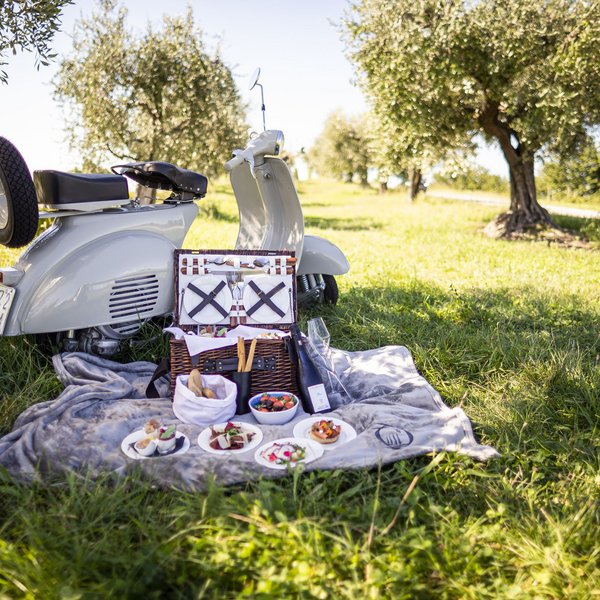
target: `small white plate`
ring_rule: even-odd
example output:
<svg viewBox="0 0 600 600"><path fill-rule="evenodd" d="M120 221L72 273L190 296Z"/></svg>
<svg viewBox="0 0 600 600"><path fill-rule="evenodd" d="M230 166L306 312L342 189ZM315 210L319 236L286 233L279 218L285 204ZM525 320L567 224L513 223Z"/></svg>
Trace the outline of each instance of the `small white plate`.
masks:
<svg viewBox="0 0 600 600"><path fill-rule="evenodd" d="M333 450L357 437L357 431L349 424L339 419L333 418L326 415L311 417L298 422L294 427L293 432L294 437L308 439L319 445L326 451ZM331 420L336 425L341 426L340 437L335 442L328 444L322 444L312 439L309 431L314 423L322 420Z"/></svg>
<svg viewBox="0 0 600 600"><path fill-rule="evenodd" d="M143 459L160 458L161 456L150 456L146 457L141 455L130 445L147 436L143 429L140 430L133 432L124 438L121 444L121 449L126 456L133 459ZM183 454L189 450L191 444L189 438L180 432L176 432L176 439L184 438L182 447L174 452L165 453L165 456L173 456Z"/></svg>
<svg viewBox="0 0 600 600"><path fill-rule="evenodd" d="M281 438L267 443L256 450L254 457L257 463L272 469L282 470L286 470L289 464L292 468L300 463L308 463L313 461L322 456L324 452L322 445L311 440L294 437L288 438ZM261 454L276 444L286 444L286 443L299 445L305 449L306 455L304 459L295 463L277 464L269 461Z"/></svg>
<svg viewBox="0 0 600 600"><path fill-rule="evenodd" d="M188 319L193 323L199 323L203 325L219 323L229 319L229 314L224 315L216 308L212 304L208 304L200 311L192 316L188 315L204 300L189 287L190 284L201 290L204 294L210 294L224 279L221 277L210 275L204 275L193 280L186 286L183 297L183 305ZM230 313L233 302L232 293L226 284L215 296L214 302L220 306L226 313Z"/></svg>
<svg viewBox="0 0 600 600"><path fill-rule="evenodd" d="M264 303L251 314L246 317L253 323L268 324L273 324L278 322L283 323L290 319L290 291L291 277L287 277L264 275L259 275L251 277L246 277L244 281L243 300L244 310L248 310L261 301L261 299L255 290L252 289L248 282L252 281L256 284L261 292L268 293L283 281L286 285L268 298L285 315L281 316L268 305Z"/></svg>
<svg viewBox="0 0 600 600"><path fill-rule="evenodd" d="M250 432L255 434L252 440L241 449L230 449L218 450L214 449L209 445L211 434L211 430L209 426L201 432L198 437L198 445L207 452L218 455L237 454L243 453L258 446L262 442L263 434L259 428L251 424L233 421L229 421L241 427L243 431ZM213 425L213 427L225 427L227 423L226 422Z"/></svg>

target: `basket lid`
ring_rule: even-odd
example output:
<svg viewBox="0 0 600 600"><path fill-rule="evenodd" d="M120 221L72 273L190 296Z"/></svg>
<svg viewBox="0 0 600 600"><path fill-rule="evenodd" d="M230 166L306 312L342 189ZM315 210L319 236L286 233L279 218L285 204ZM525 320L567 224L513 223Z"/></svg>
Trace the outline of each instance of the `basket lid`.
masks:
<svg viewBox="0 0 600 600"><path fill-rule="evenodd" d="M175 290L175 324L185 330L199 332L202 328L211 327L228 329L241 324L265 328L287 329L297 321L296 276L296 259L293 251L237 250L195 250L177 249L174 254Z"/></svg>

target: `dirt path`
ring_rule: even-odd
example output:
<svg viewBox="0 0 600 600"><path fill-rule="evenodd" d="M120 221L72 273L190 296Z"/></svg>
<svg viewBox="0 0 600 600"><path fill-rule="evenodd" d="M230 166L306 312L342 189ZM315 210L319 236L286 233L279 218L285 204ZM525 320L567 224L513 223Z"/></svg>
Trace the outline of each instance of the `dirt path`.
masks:
<svg viewBox="0 0 600 600"><path fill-rule="evenodd" d="M471 194L467 192L454 191L450 190L446 191L428 190L426 194L432 197L463 201L474 202L505 207L508 205L508 198L503 200L488 198L475 192ZM571 216L582 218L600 219L600 212L594 210L544 204L542 205L552 214Z"/></svg>

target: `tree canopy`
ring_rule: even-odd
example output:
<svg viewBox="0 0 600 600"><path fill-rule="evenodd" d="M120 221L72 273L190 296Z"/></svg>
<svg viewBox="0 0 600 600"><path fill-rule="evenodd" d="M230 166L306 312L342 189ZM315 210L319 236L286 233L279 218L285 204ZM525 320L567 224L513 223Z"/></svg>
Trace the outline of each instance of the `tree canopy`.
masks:
<svg viewBox="0 0 600 600"><path fill-rule="evenodd" d="M540 175L543 191L549 194L553 193L574 194L582 198L600 194L600 152L597 144L591 136L583 136L580 142L570 155L553 157L545 163Z"/></svg>
<svg viewBox="0 0 600 600"><path fill-rule="evenodd" d="M508 163L511 182L511 207L503 222L506 232L538 223L551 223L548 213L537 203L533 166L535 154L546 148L568 149L585 129L600 120L600 3L583 0L548 0L541 2L526 0L375 0L358 0L345 18L344 31L349 54L356 66L359 80L371 99L378 119L390 128L395 153L415 161L427 154L440 157L450 150L469 145L478 132L497 141Z"/></svg>
<svg viewBox="0 0 600 600"><path fill-rule="evenodd" d="M231 72L217 51L210 53L203 40L202 33L195 25L191 9L183 16L164 16L161 29L149 26L139 35L127 27L127 11L112 0L100 0L98 13L77 23L75 30L72 55L62 61L56 80L56 96L66 107L68 134L72 146L81 152L83 170L95 169L115 160L162 160L211 175L218 173L234 148L239 145L244 136L245 110Z"/></svg>
<svg viewBox="0 0 600 600"><path fill-rule="evenodd" d="M35 55L36 66L47 65L56 55L52 53L50 44L54 35L61 25L60 18L62 9L68 4L72 4L72 0L1 0L0 5L0 67L7 65L6 56L8 50L14 55L19 51L33 51ZM7 72L0 68L0 83L6 83L8 79Z"/></svg>
<svg viewBox="0 0 600 600"><path fill-rule="evenodd" d="M367 185L368 168L372 166L372 159L370 131L366 115L348 117L342 112L338 110L328 116L320 133L309 153L309 160L319 173L341 179L351 183L356 176L363 185Z"/></svg>

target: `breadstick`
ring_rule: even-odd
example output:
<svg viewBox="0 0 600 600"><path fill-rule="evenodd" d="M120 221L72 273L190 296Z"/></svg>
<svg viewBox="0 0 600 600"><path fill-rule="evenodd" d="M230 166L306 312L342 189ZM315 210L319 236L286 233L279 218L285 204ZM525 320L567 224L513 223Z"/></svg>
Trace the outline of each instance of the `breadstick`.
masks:
<svg viewBox="0 0 600 600"><path fill-rule="evenodd" d="M245 365L244 371L247 372L251 371L253 359L257 342L257 338L253 338L251 344L249 353L248 358Z"/></svg>
<svg viewBox="0 0 600 600"><path fill-rule="evenodd" d="M244 370L245 360L245 354L244 337L238 337L237 347L238 353L238 372L242 372Z"/></svg>

